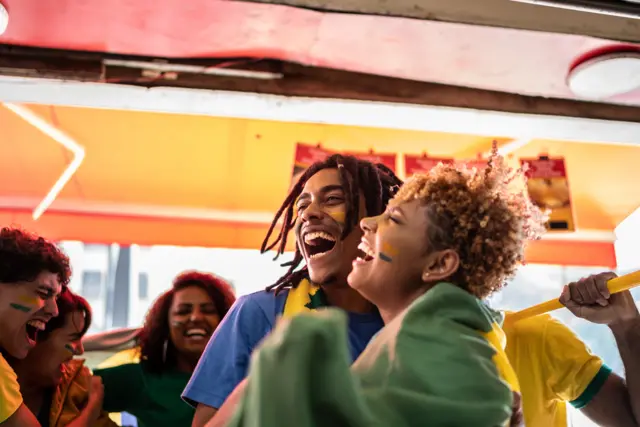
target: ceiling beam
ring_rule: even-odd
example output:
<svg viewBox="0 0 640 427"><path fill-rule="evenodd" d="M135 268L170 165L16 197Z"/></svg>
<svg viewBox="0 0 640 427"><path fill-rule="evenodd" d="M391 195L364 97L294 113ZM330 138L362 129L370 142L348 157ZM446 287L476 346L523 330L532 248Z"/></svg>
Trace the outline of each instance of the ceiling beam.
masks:
<svg viewBox="0 0 640 427"><path fill-rule="evenodd" d="M558 33L585 35L607 39L634 42L640 42L640 20L529 4L508 0L330 0L244 0L252 2L278 4L324 11L393 16L439 21Z"/></svg>
<svg viewBox="0 0 640 427"><path fill-rule="evenodd" d="M229 76L207 75L192 73L175 73L170 77L162 74L150 79L141 69L104 65L103 60L108 58L133 59L140 61L159 61L155 58L128 57L115 55L9 47L0 45L0 75L6 75L92 82L107 82L148 87L172 87L243 92L285 96L323 98L400 103L504 112L635 122L640 122L640 107L539 97L400 79L324 68L312 67L272 60L234 59L213 60L171 59L172 63L181 64L215 66L220 63L232 63L235 69L275 73L284 77L268 80Z"/></svg>

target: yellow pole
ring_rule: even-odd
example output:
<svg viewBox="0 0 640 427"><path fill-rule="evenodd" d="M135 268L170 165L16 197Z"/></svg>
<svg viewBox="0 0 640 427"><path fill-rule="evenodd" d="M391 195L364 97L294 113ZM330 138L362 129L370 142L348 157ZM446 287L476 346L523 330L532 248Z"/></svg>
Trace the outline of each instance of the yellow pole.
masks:
<svg viewBox="0 0 640 427"><path fill-rule="evenodd" d="M511 322L542 314L562 308L563 306L558 299L554 299L536 305L512 314L509 317ZM640 270L632 273L609 280L607 286L611 294L613 294L633 288L640 285Z"/></svg>

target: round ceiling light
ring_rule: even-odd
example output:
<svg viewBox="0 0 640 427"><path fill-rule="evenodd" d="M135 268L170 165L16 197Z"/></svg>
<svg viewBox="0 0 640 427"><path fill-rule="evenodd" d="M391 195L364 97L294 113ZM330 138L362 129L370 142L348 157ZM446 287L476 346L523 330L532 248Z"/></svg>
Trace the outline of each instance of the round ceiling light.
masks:
<svg viewBox="0 0 640 427"><path fill-rule="evenodd" d="M0 35L1 35L5 32L8 25L9 17L8 11L7 10L1 2L0 5Z"/></svg>
<svg viewBox="0 0 640 427"><path fill-rule="evenodd" d="M570 70L568 77L568 85L572 92L577 96L590 99L605 99L640 89L640 51L608 53L590 58L578 64Z"/></svg>

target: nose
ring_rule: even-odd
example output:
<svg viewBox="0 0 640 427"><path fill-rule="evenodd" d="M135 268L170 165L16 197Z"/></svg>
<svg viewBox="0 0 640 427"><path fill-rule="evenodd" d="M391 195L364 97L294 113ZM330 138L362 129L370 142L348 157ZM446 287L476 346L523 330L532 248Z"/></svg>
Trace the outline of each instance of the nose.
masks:
<svg viewBox="0 0 640 427"><path fill-rule="evenodd" d="M51 316L52 317L57 317L59 313L56 298L50 298L46 300L44 308L45 313Z"/></svg>
<svg viewBox="0 0 640 427"><path fill-rule="evenodd" d="M196 323L194 322L202 321L204 317L203 314L200 309L194 309L191 314L190 319L190 321Z"/></svg>
<svg viewBox="0 0 640 427"><path fill-rule="evenodd" d="M361 229L365 232L369 232L374 233L377 229L377 217L365 217L360 221L360 225Z"/></svg>
<svg viewBox="0 0 640 427"><path fill-rule="evenodd" d="M82 342L78 342L75 347L75 354L76 356L83 355L84 353L84 348Z"/></svg>
<svg viewBox="0 0 640 427"><path fill-rule="evenodd" d="M324 213L321 208L316 202L312 202L304 209L300 215L301 219L306 222L312 219L320 220L324 218Z"/></svg>

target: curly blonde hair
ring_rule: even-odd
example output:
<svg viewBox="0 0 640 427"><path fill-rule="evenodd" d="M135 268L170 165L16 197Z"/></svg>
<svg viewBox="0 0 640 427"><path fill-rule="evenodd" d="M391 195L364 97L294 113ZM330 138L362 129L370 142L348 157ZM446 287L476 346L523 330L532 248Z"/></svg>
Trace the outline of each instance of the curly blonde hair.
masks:
<svg viewBox="0 0 640 427"><path fill-rule="evenodd" d="M524 260L524 251L527 240L539 239L545 229L546 215L531 203L526 191L526 179L522 168L515 170L507 166L504 158L497 153L497 148L494 143L493 152L484 170L470 169L463 165L439 164L428 173L415 175L404 184L391 202L391 206L417 199L428 208L429 224L427 235L430 250L454 249L460 258L459 268L449 280L479 298L484 298L503 287L507 279L513 277L517 268ZM519 179L522 188L513 189Z"/></svg>

